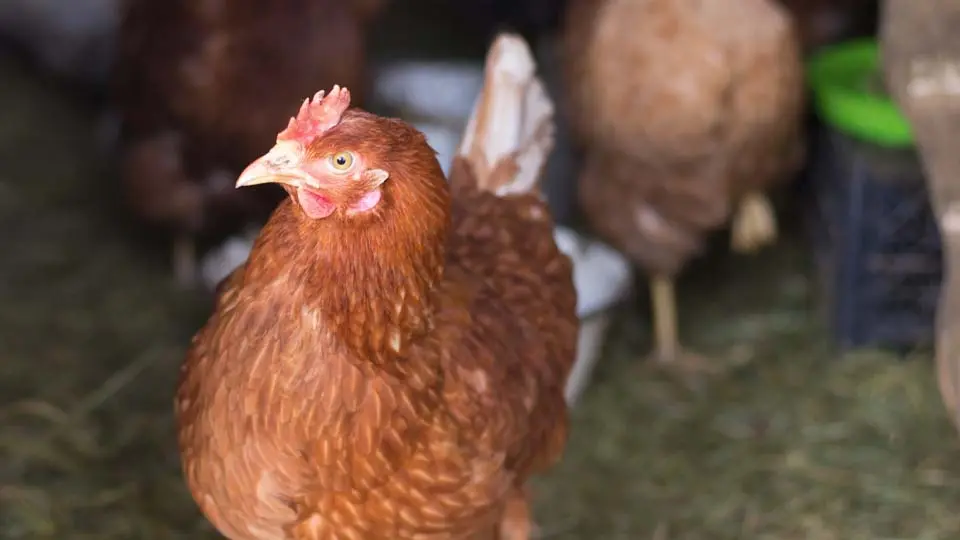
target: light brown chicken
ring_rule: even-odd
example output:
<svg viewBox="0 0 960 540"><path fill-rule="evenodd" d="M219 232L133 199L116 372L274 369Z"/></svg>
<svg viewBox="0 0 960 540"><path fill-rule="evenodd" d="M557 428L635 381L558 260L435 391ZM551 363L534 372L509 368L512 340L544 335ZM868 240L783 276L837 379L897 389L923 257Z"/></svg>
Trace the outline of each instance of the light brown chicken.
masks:
<svg viewBox="0 0 960 540"><path fill-rule="evenodd" d="M581 204L588 222L598 234L650 272L657 359L672 367L694 369L710 368L701 358L683 351L678 342L673 281L687 260L701 250L705 234L733 220L733 249L749 252L775 239L776 225L773 211L762 190L785 179L800 166L802 153L803 74L800 49L789 14L772 0L571 0L565 23L564 50L572 130L587 150L579 186Z"/></svg>
<svg viewBox="0 0 960 540"><path fill-rule="evenodd" d="M354 89L354 100L361 105L366 82L366 29L385 0L124 0L115 79L116 100L122 120L121 143L121 174L127 204L138 217L171 233L174 238L174 267L180 282L192 282L196 276L196 249L199 240L218 241L251 223L261 225L284 195L275 185L235 191L232 179L274 139L276 127L290 116L290 103L337 82Z"/></svg>
<svg viewBox="0 0 960 540"><path fill-rule="evenodd" d="M266 224L246 263L223 282L215 313L194 340L183 368L176 404L182 460L189 487L201 509L222 534L233 540L397 540L527 540L532 530L524 490L527 478L557 461L565 444L567 411L562 390L575 356L577 325L571 263L554 244L552 220L537 191L538 178L552 143L552 106L535 74L531 53L519 36L500 36L488 56L487 79L448 184L424 136L408 124L348 108L349 92L339 88L306 104L270 152L243 171L237 186L279 182L289 195Z"/></svg>

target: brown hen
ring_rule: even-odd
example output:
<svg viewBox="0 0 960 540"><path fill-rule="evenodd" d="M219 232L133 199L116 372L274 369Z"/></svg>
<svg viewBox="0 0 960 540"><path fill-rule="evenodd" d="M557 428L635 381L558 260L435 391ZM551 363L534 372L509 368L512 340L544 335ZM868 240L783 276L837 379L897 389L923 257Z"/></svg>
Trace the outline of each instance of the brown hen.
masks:
<svg viewBox="0 0 960 540"><path fill-rule="evenodd" d="M189 487L201 509L221 533L234 540L297 539L526 539L532 530L523 489L528 477L558 461L565 443L567 412L562 391L575 354L577 325L571 263L555 246L551 218L537 191L537 179L551 145L552 107L534 73L533 59L521 38L505 35L496 42L488 59L486 84L448 184L425 137L408 124L347 107L350 95L340 87L311 101L278 137L275 148L242 172L237 186L279 182L288 193L261 233L247 262L223 282L216 311L194 340L183 367L176 404L182 460Z"/></svg>
<svg viewBox="0 0 960 540"><path fill-rule="evenodd" d="M762 190L786 178L800 166L802 154L803 75L800 50L789 14L771 0L570 0L564 39L571 125L587 152L579 184L581 206L593 230L650 272L657 359L672 367L697 369L710 368L695 355L685 354L678 343L673 280L686 261L701 250L705 234L733 219L733 248L749 252L776 238L774 213Z"/></svg>
<svg viewBox="0 0 960 540"><path fill-rule="evenodd" d="M122 14L115 91L122 123L121 174L129 207L141 218L175 233L174 267L179 280L190 283L196 276L195 239L219 240L248 223L265 221L284 193L274 186L235 191L233 181L240 170L272 143L278 125L291 115L291 104L318 89L337 83L349 85L357 102L362 102L362 90L366 85L365 31L383 0L279 0L273 3L256 0L126 0Z"/></svg>

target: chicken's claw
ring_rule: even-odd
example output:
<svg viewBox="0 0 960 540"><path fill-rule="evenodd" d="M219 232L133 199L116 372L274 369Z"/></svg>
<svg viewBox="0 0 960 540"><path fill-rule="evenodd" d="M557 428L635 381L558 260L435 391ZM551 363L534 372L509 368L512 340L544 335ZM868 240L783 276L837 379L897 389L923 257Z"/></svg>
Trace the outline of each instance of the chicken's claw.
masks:
<svg viewBox="0 0 960 540"><path fill-rule="evenodd" d="M714 375L722 372L722 367L710 359L694 352L678 346L670 350L656 349L649 355L655 367L684 378Z"/></svg>
<svg viewBox="0 0 960 540"><path fill-rule="evenodd" d="M351 98L349 89L335 84L328 95L322 90L318 91L312 98L305 99L296 116L291 118L286 128L278 134L277 140L295 140L305 145L339 123L342 116L349 106Z"/></svg>

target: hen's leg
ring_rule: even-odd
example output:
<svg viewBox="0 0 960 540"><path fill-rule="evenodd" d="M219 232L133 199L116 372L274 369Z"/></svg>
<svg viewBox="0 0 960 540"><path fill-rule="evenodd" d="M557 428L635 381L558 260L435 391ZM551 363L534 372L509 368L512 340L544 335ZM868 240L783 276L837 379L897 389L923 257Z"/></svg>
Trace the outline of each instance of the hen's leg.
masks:
<svg viewBox="0 0 960 540"><path fill-rule="evenodd" d="M190 287L194 286L197 280L198 274L196 249L193 239L188 235L183 234L176 237L173 242L172 260L175 278L178 283L183 286Z"/></svg>
<svg viewBox="0 0 960 540"><path fill-rule="evenodd" d="M739 253L750 253L775 242L777 238L777 226L775 213L772 205L766 195L758 191L748 193L741 199L732 223L731 246L733 250Z"/></svg>
<svg viewBox="0 0 960 540"><path fill-rule="evenodd" d="M509 497L501 524L499 540L531 540L537 536L538 530L532 518L529 506L528 496L525 489L516 488Z"/></svg>
<svg viewBox="0 0 960 540"><path fill-rule="evenodd" d="M697 373L706 373L715 371L715 366L705 358L683 349L679 342L678 335L676 300L673 277L655 275L650 280L654 328L654 346L653 357L654 361L664 368L688 374Z"/></svg>

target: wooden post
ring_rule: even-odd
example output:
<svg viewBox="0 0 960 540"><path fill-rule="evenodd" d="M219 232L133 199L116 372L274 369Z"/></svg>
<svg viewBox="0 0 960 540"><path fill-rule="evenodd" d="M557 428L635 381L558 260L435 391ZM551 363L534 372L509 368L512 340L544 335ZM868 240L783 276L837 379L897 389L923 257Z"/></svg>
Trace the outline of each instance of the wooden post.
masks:
<svg viewBox="0 0 960 540"><path fill-rule="evenodd" d="M925 172L931 201L943 240L944 278L940 295L937 322L936 357L939 384L943 399L956 426L960 429L960 403L957 398L960 387L960 0L884 0L881 15L881 51L888 90L911 123L916 143Z"/></svg>

